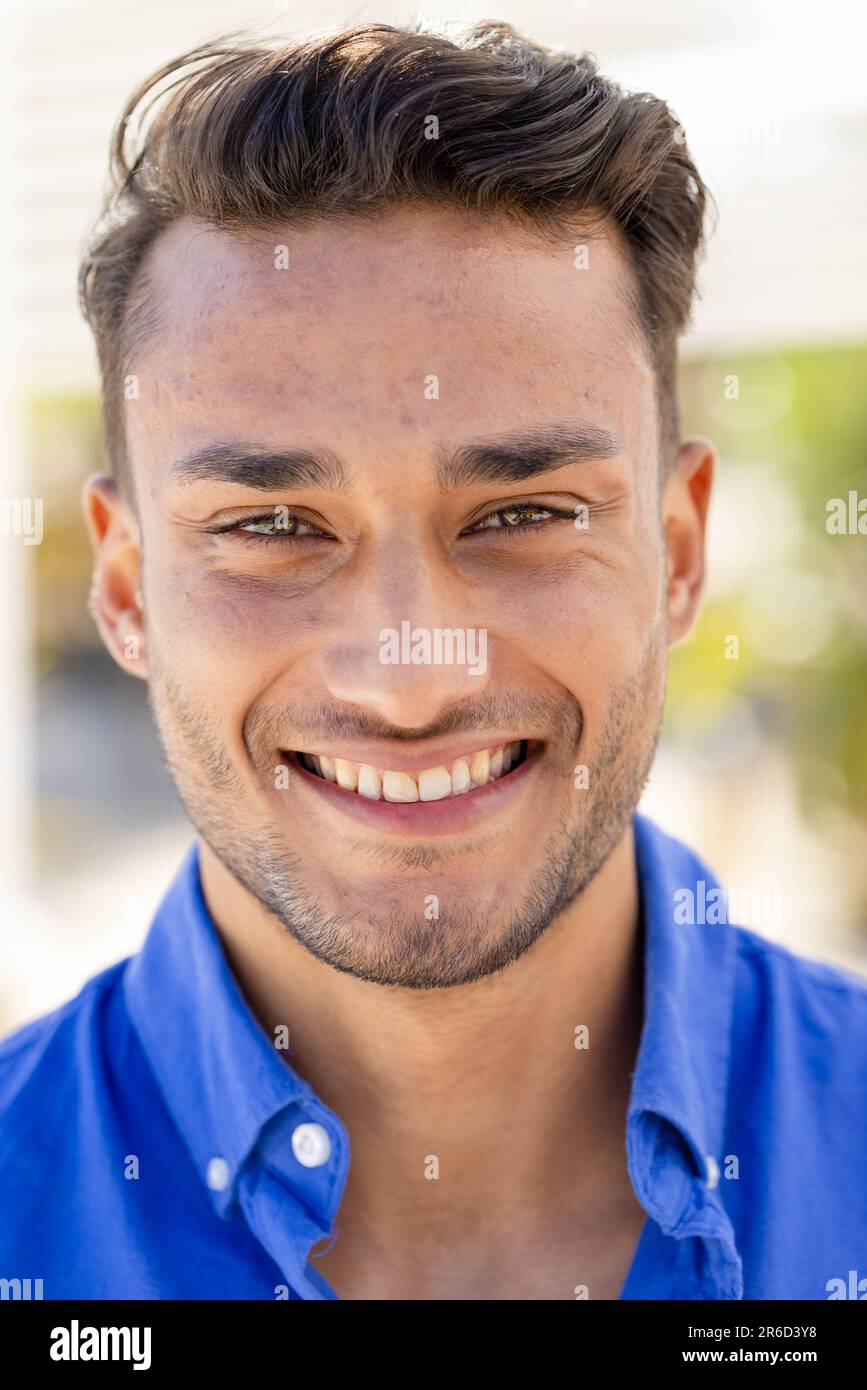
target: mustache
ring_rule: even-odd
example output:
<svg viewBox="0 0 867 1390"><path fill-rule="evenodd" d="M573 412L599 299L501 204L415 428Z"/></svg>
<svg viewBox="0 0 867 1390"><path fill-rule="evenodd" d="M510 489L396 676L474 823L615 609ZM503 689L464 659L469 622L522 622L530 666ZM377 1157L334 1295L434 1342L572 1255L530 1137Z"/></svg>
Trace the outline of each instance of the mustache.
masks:
<svg viewBox="0 0 867 1390"><path fill-rule="evenodd" d="M517 692L505 692L499 696L492 693L448 708L434 721L423 727L411 728L395 726L359 708L318 702L303 710L293 709L290 716L284 710L253 707L244 722L243 737L251 757L255 748L264 746L290 749L321 740L412 742L497 729L513 729L518 736L553 742L562 741L573 730L576 744L583 728L583 715L580 704L573 696L524 695Z"/></svg>

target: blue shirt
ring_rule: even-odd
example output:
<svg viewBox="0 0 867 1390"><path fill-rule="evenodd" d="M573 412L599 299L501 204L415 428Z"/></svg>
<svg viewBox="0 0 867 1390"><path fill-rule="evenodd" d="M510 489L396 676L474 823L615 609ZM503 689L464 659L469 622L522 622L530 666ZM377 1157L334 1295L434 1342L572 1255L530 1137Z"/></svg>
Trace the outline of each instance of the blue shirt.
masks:
<svg viewBox="0 0 867 1390"><path fill-rule="evenodd" d="M241 994L203 900L195 845L160 907L140 952L91 979L74 999L0 1043L0 1279L41 1280L43 1298L335 1299L309 1255L312 1244L333 1234L351 1158L347 1130L260 1026ZM867 983L845 971L808 961L742 927L683 918L684 889L704 904L719 887L701 859L637 814L635 828L643 927L644 1019L624 1138L630 1179L647 1217L621 1297L625 1299L821 1299L867 1295Z"/></svg>

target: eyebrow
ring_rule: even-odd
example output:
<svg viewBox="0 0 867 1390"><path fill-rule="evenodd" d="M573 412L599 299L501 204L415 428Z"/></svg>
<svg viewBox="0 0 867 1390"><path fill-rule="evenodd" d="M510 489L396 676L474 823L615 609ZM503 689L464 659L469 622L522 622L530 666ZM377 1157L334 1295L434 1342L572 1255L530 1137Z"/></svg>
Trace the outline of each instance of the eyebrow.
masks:
<svg viewBox="0 0 867 1390"><path fill-rule="evenodd" d="M437 482L441 492L478 482L517 482L574 463L595 461L621 457L625 448L616 433L588 423L574 423L532 427L528 432L478 439L451 451L440 451L437 457ZM169 479L182 485L203 481L229 482L263 492L306 487L340 492L348 488L352 477L339 458L328 450L280 449L228 444L201 448L171 464Z"/></svg>
<svg viewBox="0 0 867 1390"><path fill-rule="evenodd" d="M169 471L170 480L184 485L204 480L231 483L261 491L307 487L339 491L349 486L350 477L338 457L328 451L299 449L283 450L253 446L227 444L202 448L174 462Z"/></svg>
<svg viewBox="0 0 867 1390"><path fill-rule="evenodd" d="M624 455L624 446L618 436L609 430L581 422L535 427L523 434L517 433L467 444L450 454L441 455L438 462L438 482L442 490L463 486L473 482L516 482L575 463L615 458Z"/></svg>

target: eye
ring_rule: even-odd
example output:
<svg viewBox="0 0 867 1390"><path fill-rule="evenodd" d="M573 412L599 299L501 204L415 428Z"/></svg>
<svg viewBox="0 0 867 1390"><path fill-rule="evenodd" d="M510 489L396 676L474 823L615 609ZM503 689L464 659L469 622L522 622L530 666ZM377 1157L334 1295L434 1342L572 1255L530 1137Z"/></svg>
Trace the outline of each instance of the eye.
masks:
<svg viewBox="0 0 867 1390"><path fill-rule="evenodd" d="M290 512L284 507L278 507L264 515L241 518L214 529L217 534L236 533L244 540L248 539L253 543L286 540L295 540L309 537L331 539L328 533L316 527L310 522Z"/></svg>
<svg viewBox="0 0 867 1390"><path fill-rule="evenodd" d="M472 534L486 530L507 531L540 529L548 522L563 520L574 520L574 512L567 512L551 507L531 502L520 502L496 510L472 525L463 534Z"/></svg>

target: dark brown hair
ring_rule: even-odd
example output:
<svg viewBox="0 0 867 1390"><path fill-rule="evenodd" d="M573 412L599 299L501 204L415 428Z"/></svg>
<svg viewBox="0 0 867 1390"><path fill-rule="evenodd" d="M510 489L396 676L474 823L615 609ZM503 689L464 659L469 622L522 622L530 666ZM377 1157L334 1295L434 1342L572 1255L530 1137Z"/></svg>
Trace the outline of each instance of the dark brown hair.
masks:
<svg viewBox="0 0 867 1390"><path fill-rule="evenodd" d="M161 230L185 214L239 232L313 218L367 215L402 201L419 199L518 218L555 234L573 235L577 218L587 230L613 227L631 266L630 293L654 363L664 461L669 459L678 436L676 385L677 339L689 322L708 194L689 155L678 121L664 102L646 93L629 93L599 74L593 55L576 56L534 44L505 23L482 21L448 37L421 26L360 25L329 37L277 45L234 33L189 51L150 75L130 97L112 137L110 194L79 271L81 305L95 336L102 378L107 447L112 470L122 478L127 470L122 387L140 342L157 327L140 269ZM438 138L425 137L431 115L438 121Z"/></svg>

